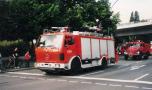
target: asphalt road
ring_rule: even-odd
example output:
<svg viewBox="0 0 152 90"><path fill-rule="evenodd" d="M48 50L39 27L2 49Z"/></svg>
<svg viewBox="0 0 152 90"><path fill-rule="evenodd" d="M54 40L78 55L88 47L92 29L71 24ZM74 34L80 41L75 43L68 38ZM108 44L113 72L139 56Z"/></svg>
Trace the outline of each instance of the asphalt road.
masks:
<svg viewBox="0 0 152 90"><path fill-rule="evenodd" d="M152 56L150 59L146 60L130 60L126 61L121 58L118 64L114 65L110 65L108 68L104 69L98 68L100 67L94 68L86 69L81 72L77 75L72 76L60 73L55 73L48 75L36 69L26 70L22 71L10 72L2 74L0 74L0 90L152 90Z"/></svg>

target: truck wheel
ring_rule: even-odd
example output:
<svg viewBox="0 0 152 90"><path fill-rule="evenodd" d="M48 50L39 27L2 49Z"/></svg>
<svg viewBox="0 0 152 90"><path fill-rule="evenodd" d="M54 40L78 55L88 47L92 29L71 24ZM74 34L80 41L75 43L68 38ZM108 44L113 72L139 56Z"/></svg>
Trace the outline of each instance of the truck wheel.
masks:
<svg viewBox="0 0 152 90"><path fill-rule="evenodd" d="M127 60L128 60L128 55L124 55L124 59Z"/></svg>
<svg viewBox="0 0 152 90"><path fill-rule="evenodd" d="M102 62L102 66L101 67L105 69L106 68L108 67L108 63L106 59L103 59Z"/></svg>
<svg viewBox="0 0 152 90"><path fill-rule="evenodd" d="M70 72L73 76L73 74L77 74L82 70L80 61L76 59L74 60L73 60L71 64L71 68Z"/></svg>
<svg viewBox="0 0 152 90"><path fill-rule="evenodd" d="M137 58L139 60L143 59L142 58L142 55L138 55Z"/></svg>
<svg viewBox="0 0 152 90"><path fill-rule="evenodd" d="M144 57L144 59L148 59L149 58L149 54L145 54Z"/></svg>
<svg viewBox="0 0 152 90"><path fill-rule="evenodd" d="M132 58L133 60L137 60L138 58L138 56L133 56Z"/></svg>

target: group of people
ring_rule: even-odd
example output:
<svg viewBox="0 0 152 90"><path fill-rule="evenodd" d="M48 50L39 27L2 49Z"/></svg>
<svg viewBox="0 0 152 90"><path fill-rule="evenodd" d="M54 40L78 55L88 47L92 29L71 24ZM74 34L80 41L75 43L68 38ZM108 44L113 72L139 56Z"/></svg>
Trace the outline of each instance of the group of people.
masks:
<svg viewBox="0 0 152 90"><path fill-rule="evenodd" d="M14 49L12 53L7 60L3 60L2 57L1 52L0 55L0 72L5 69L9 68L13 68L11 67L15 68L19 68L24 66L25 67L29 67L30 66L30 62L33 58L34 59L32 55L33 51L32 53L31 50L29 50L25 53L23 57L19 57L19 51L17 47L15 48Z"/></svg>

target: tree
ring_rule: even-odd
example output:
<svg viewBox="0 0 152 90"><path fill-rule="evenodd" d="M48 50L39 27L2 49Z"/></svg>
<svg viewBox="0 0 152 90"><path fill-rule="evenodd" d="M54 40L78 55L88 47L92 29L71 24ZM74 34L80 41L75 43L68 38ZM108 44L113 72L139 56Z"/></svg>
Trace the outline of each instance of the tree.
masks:
<svg viewBox="0 0 152 90"><path fill-rule="evenodd" d="M37 36L42 32L44 28L49 28L53 26L59 26L59 27L63 26L67 26L72 27L72 30L76 30L81 29L88 26L95 26L96 24L96 19L97 19L101 22L103 29L104 34L113 34L116 29L116 25L119 21L119 14L112 16L113 12L111 11L110 10L110 5L108 1L108 0L61 0L10 0L9 3L9 18L11 23L10 24L9 28L12 28L8 31L14 32L11 34L17 39L22 39L26 41L30 41L31 40Z"/></svg>
<svg viewBox="0 0 152 90"><path fill-rule="evenodd" d="M138 11L135 11L134 21L135 23L140 21L139 15Z"/></svg>
<svg viewBox="0 0 152 90"><path fill-rule="evenodd" d="M130 22L134 22L134 12L131 12L130 21Z"/></svg>
<svg viewBox="0 0 152 90"><path fill-rule="evenodd" d="M54 1L54 2L50 2L50 0L13 0L9 2L10 12L9 17L11 18L13 26L12 29L17 33L17 37L15 38L18 38L22 39L26 41L30 41L31 40L37 36L41 33L42 33L44 28L53 26L57 26L57 23L55 23L59 20L60 22L60 19L57 20L59 13L59 9L57 3L56 5L55 0ZM51 3L48 3L49 2Z"/></svg>
<svg viewBox="0 0 152 90"><path fill-rule="evenodd" d="M116 13L116 14L112 16L112 27L111 25L112 29L112 30L110 34L113 34L115 37L115 31L117 28L117 24L121 21L120 18L120 13Z"/></svg>
<svg viewBox="0 0 152 90"><path fill-rule="evenodd" d="M0 16L0 40L6 37L6 35L9 35L5 32L9 32L7 30L8 16L8 5L7 1L5 1L1 0L0 3L0 13L1 11ZM5 35L5 36L4 37L4 35Z"/></svg>
<svg viewBox="0 0 152 90"><path fill-rule="evenodd" d="M132 12L130 18L130 22L134 22L135 23L140 21L139 15L138 11L134 11L136 12Z"/></svg>

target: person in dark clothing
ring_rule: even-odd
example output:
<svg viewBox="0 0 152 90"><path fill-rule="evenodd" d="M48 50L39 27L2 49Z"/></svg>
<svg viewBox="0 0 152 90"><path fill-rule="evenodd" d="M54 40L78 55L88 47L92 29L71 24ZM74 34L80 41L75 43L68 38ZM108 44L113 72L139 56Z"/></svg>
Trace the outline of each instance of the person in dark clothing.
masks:
<svg viewBox="0 0 152 90"><path fill-rule="evenodd" d="M32 44L29 50L29 53L31 57L32 62L33 61L35 61L35 48L34 44Z"/></svg>
<svg viewBox="0 0 152 90"><path fill-rule="evenodd" d="M18 52L19 54L18 48L15 48L12 55L13 55L13 57L15 60L15 66L16 68L19 67L19 60L18 59L19 55Z"/></svg>
<svg viewBox="0 0 152 90"><path fill-rule="evenodd" d="M34 66L35 58L35 46L32 42L32 44L29 49L28 51L29 51L30 58L28 62L32 64L28 65L31 66L29 65Z"/></svg>

